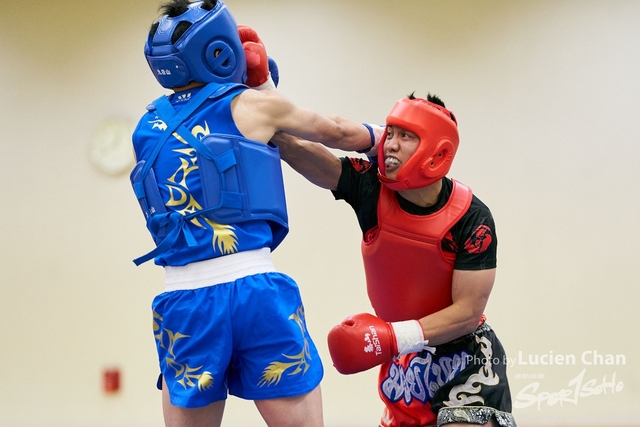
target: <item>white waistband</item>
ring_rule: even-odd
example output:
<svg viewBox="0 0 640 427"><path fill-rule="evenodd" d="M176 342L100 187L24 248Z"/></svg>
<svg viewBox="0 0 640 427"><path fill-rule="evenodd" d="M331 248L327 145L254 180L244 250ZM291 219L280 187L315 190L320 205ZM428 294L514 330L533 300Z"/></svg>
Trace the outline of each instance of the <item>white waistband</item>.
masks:
<svg viewBox="0 0 640 427"><path fill-rule="evenodd" d="M194 289L225 283L232 282L240 278L251 275L276 271L272 261L269 247L261 249L241 252L193 263L180 267L165 266L165 291L185 290Z"/></svg>

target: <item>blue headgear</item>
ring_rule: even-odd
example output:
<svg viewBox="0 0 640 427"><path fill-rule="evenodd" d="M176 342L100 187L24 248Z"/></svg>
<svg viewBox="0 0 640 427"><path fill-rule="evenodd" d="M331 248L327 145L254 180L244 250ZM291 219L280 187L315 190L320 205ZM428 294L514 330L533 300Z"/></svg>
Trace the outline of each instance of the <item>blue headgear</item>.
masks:
<svg viewBox="0 0 640 427"><path fill-rule="evenodd" d="M208 83L246 83L246 59L238 33L236 21L222 1L218 1L215 7L211 10L202 9L202 1L191 3L187 11L176 17L163 16L157 21L158 25L156 32L148 37L144 50L147 61L158 81L165 88L183 87L191 82ZM183 22L192 24L173 45L171 39L177 25Z"/></svg>

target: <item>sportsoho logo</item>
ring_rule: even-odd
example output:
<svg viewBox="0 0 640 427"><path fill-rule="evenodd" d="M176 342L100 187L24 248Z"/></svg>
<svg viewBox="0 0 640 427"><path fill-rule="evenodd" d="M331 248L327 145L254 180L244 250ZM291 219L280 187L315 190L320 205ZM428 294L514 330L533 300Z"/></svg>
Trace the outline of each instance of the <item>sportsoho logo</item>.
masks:
<svg viewBox="0 0 640 427"><path fill-rule="evenodd" d="M610 370L604 375L589 374L588 369L595 367L612 367L626 365L626 356L622 354L602 354L595 350L586 350L579 354L556 354L552 351L544 354L524 354L520 350L517 357L504 359L509 367L522 371L509 376L517 381L523 379L536 380L522 387L514 396L513 406L520 409L535 406L540 411L543 405L550 406L570 404L577 405L583 399L601 395L609 395L619 393L624 389L624 382L617 379L615 370ZM584 366L576 376L570 379L567 383L551 390L543 386L542 382L547 379L542 370L560 367L563 372L570 372L570 366ZM524 368L527 373L521 373ZM512 386L512 390L518 390Z"/></svg>

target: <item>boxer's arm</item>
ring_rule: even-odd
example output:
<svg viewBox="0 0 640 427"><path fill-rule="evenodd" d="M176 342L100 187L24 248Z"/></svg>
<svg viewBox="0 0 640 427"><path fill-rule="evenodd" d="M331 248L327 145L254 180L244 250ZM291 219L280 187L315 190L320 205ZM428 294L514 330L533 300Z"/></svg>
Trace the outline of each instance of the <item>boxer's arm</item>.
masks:
<svg viewBox="0 0 640 427"><path fill-rule="evenodd" d="M276 132L282 131L309 141L319 142L328 147L349 151L366 150L372 146L372 138L374 143L379 141L384 131L380 128L370 129L361 123L343 117L322 115L308 109L296 106L282 94L277 91L261 91L245 90L232 101L232 113L238 129L248 138L264 142L268 142Z"/></svg>
<svg viewBox="0 0 640 427"><path fill-rule="evenodd" d="M363 124L340 116L332 115L322 115L306 108L296 106L279 93L269 93L271 99L269 111L273 120L279 130L310 141L318 142L328 147L349 151L356 151L370 148L372 144L379 140L383 133L372 132Z"/></svg>
<svg viewBox="0 0 640 427"><path fill-rule="evenodd" d="M434 351L425 340L418 321L412 320L397 322L386 322L379 318L367 313L359 313L349 317L339 324L332 328L327 337L330 354L335 367L341 374L351 374L363 371L386 362L397 356L427 350Z"/></svg>
<svg viewBox="0 0 640 427"><path fill-rule="evenodd" d="M331 153L327 148L320 144L300 139L290 135L280 132L275 135L272 142L279 147L280 155L282 159L297 172L301 174L312 183L320 187L331 190L336 190L342 169L342 164L339 158Z"/></svg>
<svg viewBox="0 0 640 427"><path fill-rule="evenodd" d="M454 270L452 281L452 293L453 305L423 318L419 319L425 338L429 340L430 345L439 345L473 332L477 328L479 320L483 314L495 280L496 269L489 269L485 270Z"/></svg>
<svg viewBox="0 0 640 427"><path fill-rule="evenodd" d="M454 270L452 288L453 304L445 309L416 321L386 323L372 315L362 314L351 316L331 330L328 337L329 350L336 369L344 375L363 371L385 362L398 355L411 353L426 349L434 350L430 346L442 344L473 332L477 327L487 302L495 277L495 269L474 271ZM362 346L363 338L372 326L380 339L381 347L379 352L373 353L367 348Z"/></svg>
<svg viewBox="0 0 640 427"><path fill-rule="evenodd" d="M319 142L329 147L342 149L348 151L368 151L380 140L384 129L361 124L338 116L324 116L307 109L298 107L282 95L269 91L257 94L253 91L245 91L233 100L232 113L238 127L245 137L267 143L276 132L283 131L307 140ZM253 88L261 88L270 81L269 62L265 47L257 33L251 27L239 25L237 30L244 49L247 62L247 85ZM276 88L272 83L269 87Z"/></svg>

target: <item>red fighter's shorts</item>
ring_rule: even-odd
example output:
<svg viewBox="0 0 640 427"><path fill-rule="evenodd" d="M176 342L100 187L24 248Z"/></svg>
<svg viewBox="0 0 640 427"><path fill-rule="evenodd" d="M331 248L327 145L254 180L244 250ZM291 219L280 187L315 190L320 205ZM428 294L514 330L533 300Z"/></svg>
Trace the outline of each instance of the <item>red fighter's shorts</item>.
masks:
<svg viewBox="0 0 640 427"><path fill-rule="evenodd" d="M503 348L492 329L485 323L477 328L475 332L444 344L437 346L435 354L426 351L404 355L381 366L379 377L379 394L385 405L385 409L380 423L381 427L415 427L443 425L456 422L463 422L473 424L485 424L492 418L496 419L501 427L515 427L516 423L511 413L512 405L506 370L508 362Z"/></svg>

